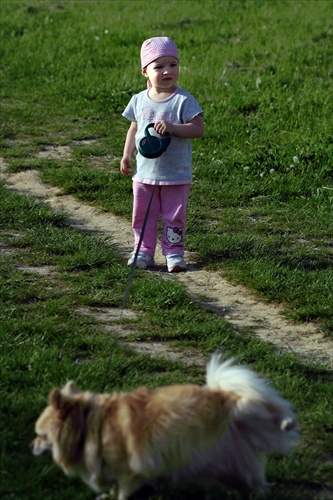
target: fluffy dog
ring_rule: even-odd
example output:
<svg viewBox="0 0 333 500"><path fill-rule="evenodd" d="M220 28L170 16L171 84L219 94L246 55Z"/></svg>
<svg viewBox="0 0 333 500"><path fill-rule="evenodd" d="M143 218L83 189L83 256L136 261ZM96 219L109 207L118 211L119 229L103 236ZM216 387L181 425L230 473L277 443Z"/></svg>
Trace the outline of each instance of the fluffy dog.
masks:
<svg viewBox="0 0 333 500"><path fill-rule="evenodd" d="M156 485L162 482L222 482L237 488L246 493L254 490L264 492L268 486L265 477L266 454L272 452L287 452L297 443L299 435L295 423L295 416L289 402L281 398L275 390L249 368L235 365L233 360L222 361L218 355L214 355L207 366L205 387L192 384L166 386L152 390L144 387L130 392L97 395L89 392L80 392L71 381L62 389L53 389L49 396L49 403L36 422L36 437L30 445L34 456L50 450L56 463L68 475L77 475L96 492L108 491L119 500L124 500L146 484Z"/></svg>

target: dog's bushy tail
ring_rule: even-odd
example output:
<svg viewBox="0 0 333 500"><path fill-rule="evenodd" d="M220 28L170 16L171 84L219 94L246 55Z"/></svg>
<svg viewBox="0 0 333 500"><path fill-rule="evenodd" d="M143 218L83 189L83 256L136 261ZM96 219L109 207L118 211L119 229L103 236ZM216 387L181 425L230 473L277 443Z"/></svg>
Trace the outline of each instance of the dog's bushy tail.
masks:
<svg viewBox="0 0 333 500"><path fill-rule="evenodd" d="M223 361L222 355L214 354L207 366L206 378L207 386L212 389L219 389L223 391L234 392L243 399L256 400L264 398L267 393L271 391L263 379L262 379L251 369L243 365L236 365L234 358Z"/></svg>
<svg viewBox="0 0 333 500"><path fill-rule="evenodd" d="M277 451L288 452L297 442L299 438L294 411L291 404L280 396L264 379L260 377L249 367L235 364L235 359L223 360L220 355L214 354L207 366L206 379L207 387L213 390L220 390L226 393L231 392L237 396L232 412L236 423L241 427L251 430L250 435L257 440L257 444L260 450L268 452Z"/></svg>

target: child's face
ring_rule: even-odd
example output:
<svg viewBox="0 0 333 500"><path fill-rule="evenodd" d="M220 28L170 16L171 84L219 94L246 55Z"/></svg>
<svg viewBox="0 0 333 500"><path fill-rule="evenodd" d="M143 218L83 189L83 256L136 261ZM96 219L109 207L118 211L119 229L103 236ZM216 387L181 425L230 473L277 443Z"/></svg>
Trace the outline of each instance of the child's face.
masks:
<svg viewBox="0 0 333 500"><path fill-rule="evenodd" d="M166 56L157 59L151 63L145 68L142 70L142 74L150 80L152 87L164 90L168 90L172 89L175 85L178 79L179 75L179 64L178 60L174 57L170 56Z"/></svg>

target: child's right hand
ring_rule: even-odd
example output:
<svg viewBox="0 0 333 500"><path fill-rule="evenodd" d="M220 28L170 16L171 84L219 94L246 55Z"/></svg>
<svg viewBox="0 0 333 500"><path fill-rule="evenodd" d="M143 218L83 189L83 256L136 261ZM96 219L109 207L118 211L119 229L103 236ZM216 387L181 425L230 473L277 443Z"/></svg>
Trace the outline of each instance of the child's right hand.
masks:
<svg viewBox="0 0 333 500"><path fill-rule="evenodd" d="M125 175L130 175L132 166L132 157L129 155L124 155L121 160L120 165L120 171Z"/></svg>

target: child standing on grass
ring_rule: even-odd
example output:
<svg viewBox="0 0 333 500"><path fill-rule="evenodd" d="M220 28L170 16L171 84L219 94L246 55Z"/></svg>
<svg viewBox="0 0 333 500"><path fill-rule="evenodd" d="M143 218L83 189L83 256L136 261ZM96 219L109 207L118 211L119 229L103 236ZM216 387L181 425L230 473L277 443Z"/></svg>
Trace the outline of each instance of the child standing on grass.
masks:
<svg viewBox="0 0 333 500"><path fill-rule="evenodd" d="M176 85L179 75L179 61L178 50L173 40L168 37L155 37L145 41L141 48L141 63L142 73L147 79L149 88L133 96L123 113L124 117L130 120L131 124L127 133L120 169L123 174L129 175L132 165L132 157L145 133L148 124L155 124L149 131L158 137L170 134L171 140L165 152L157 158L147 158L138 151L136 158L136 167L133 178L133 209L132 226L134 233L134 250L128 262L129 266L133 264L149 201L153 195L143 238L135 266L145 269L154 265L154 257L157 241L158 220L161 214L163 228L162 241L162 252L166 259L168 272L184 271L187 267L183 257L184 253L184 240L188 199L192 175L192 152L190 139L202 136L204 132L203 111L193 96Z"/></svg>

